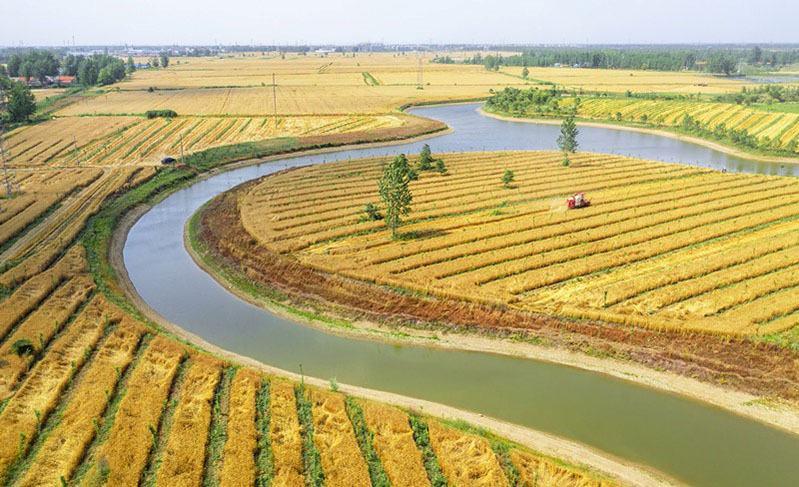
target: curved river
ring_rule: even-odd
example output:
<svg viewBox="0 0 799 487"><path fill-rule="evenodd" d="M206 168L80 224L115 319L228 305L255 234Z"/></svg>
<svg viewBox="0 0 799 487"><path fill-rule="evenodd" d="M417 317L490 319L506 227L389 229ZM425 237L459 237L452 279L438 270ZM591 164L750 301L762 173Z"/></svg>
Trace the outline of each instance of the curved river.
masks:
<svg viewBox="0 0 799 487"><path fill-rule="evenodd" d="M323 378L336 377L341 382L426 399L470 410L588 444L622 458L650 466L688 484L698 486L799 486L799 438L690 399L576 368L492 354L395 345L337 336L278 317L234 297L195 264L185 250L182 233L186 221L202 203L242 182L289 167L350 158L420 151L422 142L299 157L231 170L177 191L145 214L132 228L124 248L124 260L134 286L147 303L163 317L221 347L283 369L299 372L300 364L306 374ZM417 108L414 113L443 121L455 129L453 133L429 140L434 152L527 149L553 149L559 126L506 122L482 116L475 111L479 104ZM799 168L751 161L732 157L708 148L658 136L613 129L581 127L579 140L581 150L613 153L679 163L708 165L733 171L796 175Z"/></svg>

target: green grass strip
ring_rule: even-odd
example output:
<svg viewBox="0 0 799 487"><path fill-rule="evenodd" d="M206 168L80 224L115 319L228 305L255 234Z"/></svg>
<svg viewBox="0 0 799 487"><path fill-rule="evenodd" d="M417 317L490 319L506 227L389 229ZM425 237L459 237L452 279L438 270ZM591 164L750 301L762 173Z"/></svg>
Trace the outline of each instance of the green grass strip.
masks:
<svg viewBox="0 0 799 487"><path fill-rule="evenodd" d="M357 441L363 456L367 463L370 477L373 487L389 487L391 484L385 471L380 458L375 451L373 443L374 433L368 429L363 415L363 411L361 407L353 398L348 396L345 400L345 408L354 430Z"/></svg>
<svg viewBox="0 0 799 487"><path fill-rule="evenodd" d="M300 383L294 387L296 402L302 437L302 452L305 469L305 482L307 487L323 487L325 484L325 479L321 461L321 456L314 442L314 425L310 395L304 383Z"/></svg>
<svg viewBox="0 0 799 487"><path fill-rule="evenodd" d="M270 487L274 473L274 461L271 448L271 437L270 428L271 418L270 409L271 405L270 384L269 380L265 380L257 394L256 401L256 425L258 436L256 459L256 487Z"/></svg>
<svg viewBox="0 0 799 487"><path fill-rule="evenodd" d="M409 421L413 434L414 441L422 455L423 463L429 479L433 487L443 487L447 486L447 481L443 474L439 463L430 443L428 426L419 416L414 413L409 413Z"/></svg>
<svg viewBox="0 0 799 487"><path fill-rule="evenodd" d="M238 369L234 367L227 367L223 372L222 378L218 385L214 395L213 406L205 459L203 481L203 487L217 487L220 483L220 477L224 447L227 440L227 431L229 415L229 397L231 382Z"/></svg>

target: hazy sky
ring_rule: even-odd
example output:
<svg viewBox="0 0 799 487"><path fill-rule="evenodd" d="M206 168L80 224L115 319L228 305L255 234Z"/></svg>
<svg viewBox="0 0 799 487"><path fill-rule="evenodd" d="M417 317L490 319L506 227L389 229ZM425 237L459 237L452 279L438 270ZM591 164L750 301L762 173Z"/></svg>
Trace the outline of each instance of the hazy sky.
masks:
<svg viewBox="0 0 799 487"><path fill-rule="evenodd" d="M0 19L0 45L63 45L74 37L78 44L273 44L347 44L365 41L393 43L648 43L799 42L799 0L678 0L656 1L614 0L546 0L430 0L366 1L344 0L137 0L92 1L88 0L3 0Z"/></svg>

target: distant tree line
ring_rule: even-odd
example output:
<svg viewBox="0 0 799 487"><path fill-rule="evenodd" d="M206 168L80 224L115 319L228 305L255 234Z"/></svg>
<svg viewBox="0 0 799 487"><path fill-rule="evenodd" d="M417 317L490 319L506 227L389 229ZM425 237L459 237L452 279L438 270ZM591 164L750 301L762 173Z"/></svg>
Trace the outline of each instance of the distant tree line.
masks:
<svg viewBox="0 0 799 487"><path fill-rule="evenodd" d="M79 84L86 86L100 85L102 86L111 84L124 79L127 74L127 70L126 63L118 58L104 54L96 54L89 56L82 56L68 55L63 62L64 74L68 76L76 76Z"/></svg>
<svg viewBox="0 0 799 487"><path fill-rule="evenodd" d="M795 103L799 102L799 86L784 85L778 84L770 84L751 88L743 87L739 93L719 95L715 97L715 101L748 105L755 104L765 104L789 102Z"/></svg>
<svg viewBox="0 0 799 487"><path fill-rule="evenodd" d="M788 49L765 51L757 46L749 50L740 49L682 48L635 48L621 49L601 48L542 48L524 51L520 54L505 56L500 54L484 56L480 53L465 59L463 63L483 65L490 70L495 70L502 66L518 66L541 67L559 65L589 68L624 69L670 71L691 70L704 71L729 75L736 72L740 62L769 65L773 67L791 64L799 62L799 49ZM432 62L446 64L456 63L450 56L435 57Z"/></svg>
<svg viewBox="0 0 799 487"><path fill-rule="evenodd" d="M78 84L85 86L106 85L112 84L121 80L136 70L136 65L130 56L126 61L107 54L79 55L69 54L60 59L55 52L47 50L30 50L23 53L14 53L9 56L5 67L0 66L0 74L12 77L21 77L29 80L34 79L46 84L48 77L63 75L76 77ZM170 58L168 53L165 52L150 60L149 65L153 67L168 67Z"/></svg>

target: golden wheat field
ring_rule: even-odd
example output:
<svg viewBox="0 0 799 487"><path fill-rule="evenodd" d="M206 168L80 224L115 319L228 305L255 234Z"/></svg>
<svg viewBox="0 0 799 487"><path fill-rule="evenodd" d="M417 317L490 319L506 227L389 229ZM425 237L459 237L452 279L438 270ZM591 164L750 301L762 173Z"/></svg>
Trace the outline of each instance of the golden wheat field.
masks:
<svg viewBox="0 0 799 487"><path fill-rule="evenodd" d="M586 99L579 102L577 115L587 118L605 119L652 123L656 125L669 126L680 126L687 115L712 130L722 126L727 130L744 131L748 134L757 137L765 146L776 149L785 149L792 141L799 142L799 114L770 112L746 107L742 105L725 103L623 99ZM574 106L574 99L564 100L564 107Z"/></svg>
<svg viewBox="0 0 799 487"><path fill-rule="evenodd" d="M289 254L312 267L366 281L471 301L507 305L525 310L661 328L705 330L718 333L767 334L791 328L799 324L799 268L793 258L799 241L799 181L762 175L728 174L706 169L602 154L578 153L571 168L561 166L561 153L543 152L444 154L449 173L424 172L410 185L414 197L401 240L392 240L382 221L369 221L363 210L368 201L380 205L376 181L384 158L345 161L295 170L264 179L240 197L241 220L248 232L268 249ZM567 211L564 199L578 190L587 192L591 207ZM504 187L499 177L509 168L517 176L512 187Z"/></svg>
<svg viewBox="0 0 799 487"><path fill-rule="evenodd" d="M430 474L421 463L421 451L431 446L411 433L408 412L390 406L357 400L368 413L368 421L353 414L354 398L285 380L221 359L171 338L129 314L109 299L91 272L90 258L80 236L89 218L113 197L150 180L157 172L154 167L70 168L44 167L16 170L20 193L11 200L0 200L0 247L0 484L14 486L65 485L104 485L235 486L254 485L255 480L280 485L305 485L315 467L328 485L371 485L365 454L374 451L398 484L425 485ZM508 447L555 468L554 462L509 442ZM484 441L470 433L453 429L452 436L468 443ZM467 466L467 460L450 456L445 460L454 473ZM574 468L574 477L595 483L595 476ZM438 420L424 417L419 420L435 429ZM356 430L377 436L374 445ZM404 458L398 459L395 447L402 448ZM452 486L459 477L452 473L449 481ZM299 414L304 405L309 415Z"/></svg>
<svg viewBox="0 0 799 487"><path fill-rule="evenodd" d="M563 67L530 67L528 79L550 82L566 88L606 92L623 92L629 90L636 93L686 93L720 94L740 91L742 87L752 85L748 81L692 72L671 72L636 70L598 69ZM520 77L523 68L519 67L502 67L501 71Z"/></svg>
<svg viewBox="0 0 799 487"><path fill-rule="evenodd" d="M399 127L406 122L398 115L362 116L302 116L280 117L189 117L148 119L128 116L74 117L57 118L42 124L11 131L9 145L13 165L25 167L38 166L81 166L158 165L163 157L180 157L182 143L184 155L215 147L282 137L295 137L339 134Z"/></svg>

